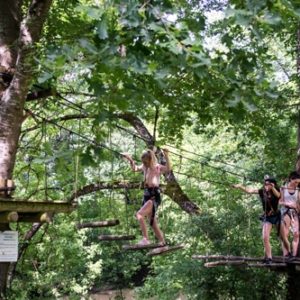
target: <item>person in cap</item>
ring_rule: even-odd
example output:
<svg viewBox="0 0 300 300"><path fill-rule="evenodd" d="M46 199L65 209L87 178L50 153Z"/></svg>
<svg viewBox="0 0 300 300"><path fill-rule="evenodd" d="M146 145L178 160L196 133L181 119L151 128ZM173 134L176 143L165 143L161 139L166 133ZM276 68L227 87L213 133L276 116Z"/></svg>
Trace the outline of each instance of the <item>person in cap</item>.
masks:
<svg viewBox="0 0 300 300"><path fill-rule="evenodd" d="M298 249L299 239L299 219L298 215L300 211L300 195L298 186L300 182L300 175L297 171L292 171L289 175L287 183L281 187L281 196L279 202L281 206L281 224L280 233L282 241L283 255L291 261L296 257ZM292 248L290 244L289 239L290 228L293 236L292 245Z"/></svg>
<svg viewBox="0 0 300 300"><path fill-rule="evenodd" d="M264 185L260 189L256 188L247 187L241 184L235 184L231 187L237 188L249 194L258 194L261 200L263 210L263 214L260 218L262 222L262 236L264 248L265 257L264 262L269 265L272 261L272 254L270 240L271 231L274 224L276 226L279 232L280 221L281 215L278 207L280 196L280 190L275 179L267 175L264 178Z"/></svg>

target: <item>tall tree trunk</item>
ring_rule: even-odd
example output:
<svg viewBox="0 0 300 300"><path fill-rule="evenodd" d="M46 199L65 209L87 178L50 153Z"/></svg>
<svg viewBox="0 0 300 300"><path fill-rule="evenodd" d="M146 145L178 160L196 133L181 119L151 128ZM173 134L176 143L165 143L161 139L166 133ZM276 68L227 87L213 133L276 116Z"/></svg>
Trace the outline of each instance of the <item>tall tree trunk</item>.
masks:
<svg viewBox="0 0 300 300"><path fill-rule="evenodd" d="M300 290L299 285L300 279L300 275L299 271L295 269L295 266L290 266L292 267L288 268L287 275L287 295L286 299L289 300L300 299ZM300 39L300 24L299 24L297 32L297 38L296 36L297 44L297 56L296 61L297 67L298 89L299 95L300 93ZM300 110L298 111L297 138L297 154L296 169L299 173L300 171ZM298 257L299 255L299 245L298 247Z"/></svg>
<svg viewBox="0 0 300 300"><path fill-rule="evenodd" d="M33 56L35 52L34 46L40 37L42 28L48 13L52 0L32 0L28 9L27 15L22 19L22 13L21 6L24 2L20 0L0 0L0 72L1 76L0 89L0 177L7 179L11 179L13 175L19 138L23 119L23 110L33 72ZM7 279L8 263L0 263L0 295L5 294Z"/></svg>

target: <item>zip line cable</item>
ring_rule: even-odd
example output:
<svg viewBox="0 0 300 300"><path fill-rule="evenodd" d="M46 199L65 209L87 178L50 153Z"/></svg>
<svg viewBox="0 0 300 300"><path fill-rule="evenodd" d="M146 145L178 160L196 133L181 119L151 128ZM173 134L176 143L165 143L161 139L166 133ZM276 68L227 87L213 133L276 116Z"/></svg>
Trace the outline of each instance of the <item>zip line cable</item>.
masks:
<svg viewBox="0 0 300 300"><path fill-rule="evenodd" d="M95 141L87 137L80 133L80 134L74 131L69 129L64 126L60 125L55 122L43 117L38 114L34 114L41 119L43 123L49 123L55 126L68 132L73 135L76 135L86 141L95 146L95 147L102 148L106 149L118 155L119 156L123 156L120 152L109 147L104 144L95 142ZM173 170L174 173L185 176L189 178L193 178L197 180L198 181L203 181L215 184L218 184L227 186L231 186L233 183L226 182L222 182L208 179L201 178L185 173ZM216 169L220 171L220 170L224 173L228 173L228 171L218 168ZM199 161L195 160L193 161L199 163L201 163ZM212 167L214 166L210 166L208 167ZM179 154L174 153L177 155Z"/></svg>
<svg viewBox="0 0 300 300"><path fill-rule="evenodd" d="M230 188L232 184L233 184L235 183L231 183L223 181L224 182L208 179L200 178L196 176L181 172L173 170L174 173L185 176L188 178L192 178L197 180L198 181L207 182L211 183L216 184L227 186L230 186Z"/></svg>
<svg viewBox="0 0 300 300"><path fill-rule="evenodd" d="M240 167L237 166L221 160L211 158L207 156L196 153L195 152L180 148L180 151L195 155L195 156L202 157L211 161L214 161L231 167L249 172L250 170L246 168ZM141 136L119 125L116 125L116 127L130 134L135 137L145 141L148 141L148 139ZM83 109L82 107L68 100L64 97L60 96L61 99L76 107L72 108L82 113ZM233 175L240 177L245 177L241 175L231 171L225 171ZM215 167L210 165L206 162L201 162L212 168L218 169L218 167ZM177 150L177 148L171 145L167 144L166 145L166 146ZM183 155L173 152L171 153L178 156L182 156ZM195 162L196 161L187 157L183 157L183 158L188 159ZM84 115L88 116L88 115L84 110ZM249 180L252 181L256 181L254 180Z"/></svg>
<svg viewBox="0 0 300 300"><path fill-rule="evenodd" d="M43 121L54 125L55 126L68 132L71 134L76 135L84 140L97 147L106 149L120 156L122 156L122 155L119 151L112 149L104 144L102 143L98 143L91 139L80 133L80 134L72 130L67 128L64 126L60 125L55 122L43 117L38 114L35 113L35 115Z"/></svg>
<svg viewBox="0 0 300 300"><path fill-rule="evenodd" d="M97 143L93 140L81 134L75 132L61 125L60 125L53 121L45 118L37 114L34 114L38 117L52 124L73 134L77 135L83 139L96 146L102 148L104 148L122 157L121 153L101 143ZM179 156L181 160L183 158L189 160L193 162L200 163L201 165L205 165L213 169L227 173L244 179L246 177L243 175L241 175L235 172L229 171L222 168L213 166L206 162L193 159L174 152L172 151L168 151L173 154L173 155ZM135 137L136 137L145 141L147 141L147 139L122 127L123 126L116 125L116 127L127 132ZM183 149L179 149L185 152L189 153L212 160L214 160L202 155ZM79 111L85 115L88 115L82 110L84 109L80 109L80 106L77 106L72 109L75 109ZM258 181L249 178L249 181L256 182ZM173 146L169 145L166 146L176 149L178 149ZM227 164L227 162L217 161L224 164ZM65 97L61 97L61 99L66 101ZM235 167L235 166L228 164L230 166ZM240 169L247 170L247 169L240 168ZM73 104L72 102L68 101L68 103L72 103Z"/></svg>
<svg viewBox="0 0 300 300"><path fill-rule="evenodd" d="M202 157L206 159L224 164L234 168L246 171L250 171L250 170L245 168L234 165L220 160L211 158L207 156L196 153L182 148L179 148L180 151L195 155L196 156ZM116 127L142 140L147 141L147 139L125 128L119 125L116 125ZM181 157L192 160L193 162L193 159L186 157L185 157L180 154L174 152L168 151L171 152L173 154L178 156ZM165 146L178 150L176 147L168 144ZM204 162L200 162L202 163L209 164L205 162ZM239 176L243 176L241 175L239 174ZM236 176L236 173L232 173L235 174ZM217 168L216 166L215 168Z"/></svg>

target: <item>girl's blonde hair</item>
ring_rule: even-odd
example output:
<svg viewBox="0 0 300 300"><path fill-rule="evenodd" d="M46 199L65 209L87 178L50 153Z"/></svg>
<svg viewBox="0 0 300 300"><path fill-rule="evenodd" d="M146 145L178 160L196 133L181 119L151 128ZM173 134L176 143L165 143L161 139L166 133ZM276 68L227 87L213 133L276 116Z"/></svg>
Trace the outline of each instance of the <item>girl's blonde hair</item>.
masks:
<svg viewBox="0 0 300 300"><path fill-rule="evenodd" d="M142 154L141 157L142 161L144 158L149 158L150 168L155 168L155 167L157 163L157 159L155 155L154 151L153 151L149 149L145 150Z"/></svg>

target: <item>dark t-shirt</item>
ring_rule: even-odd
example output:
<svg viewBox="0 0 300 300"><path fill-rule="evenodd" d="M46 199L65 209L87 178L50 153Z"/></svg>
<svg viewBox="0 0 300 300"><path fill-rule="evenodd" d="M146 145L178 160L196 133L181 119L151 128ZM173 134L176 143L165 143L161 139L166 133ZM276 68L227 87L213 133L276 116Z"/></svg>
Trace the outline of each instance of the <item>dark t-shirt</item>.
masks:
<svg viewBox="0 0 300 300"><path fill-rule="evenodd" d="M272 215L277 213L278 209L278 207L279 197L275 196L272 191L268 195L267 192L263 190L265 189L259 189L259 194L261 201L264 213L267 215Z"/></svg>

